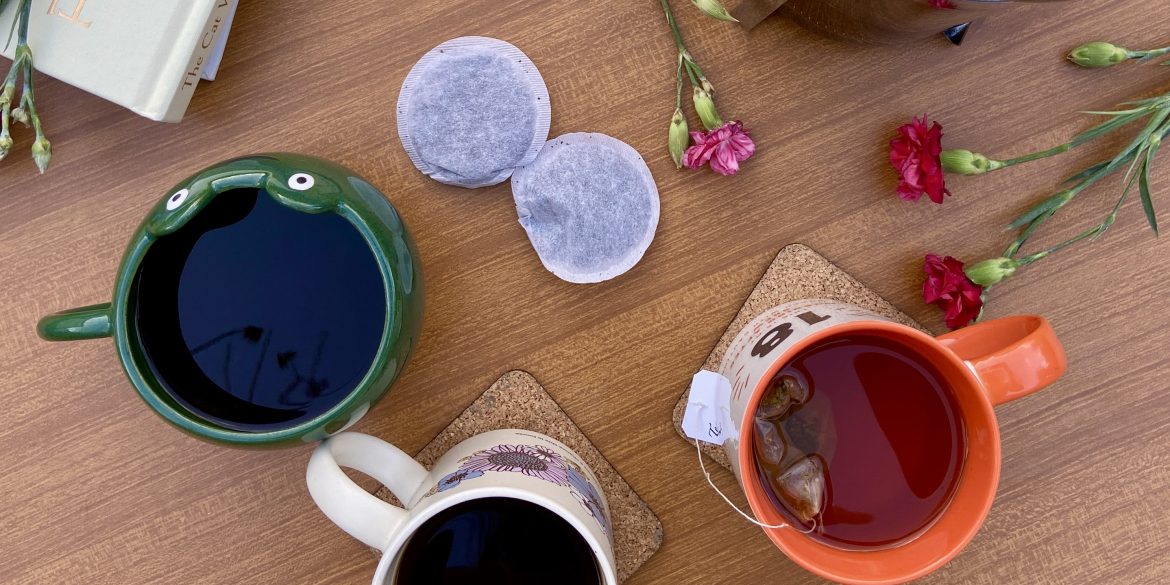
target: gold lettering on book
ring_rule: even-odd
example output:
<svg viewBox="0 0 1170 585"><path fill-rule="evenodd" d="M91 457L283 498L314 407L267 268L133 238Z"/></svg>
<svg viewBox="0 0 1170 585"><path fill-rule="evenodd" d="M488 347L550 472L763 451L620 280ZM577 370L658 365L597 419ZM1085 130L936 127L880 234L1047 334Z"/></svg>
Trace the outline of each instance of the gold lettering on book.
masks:
<svg viewBox="0 0 1170 585"><path fill-rule="evenodd" d="M87 0L76 0L76 3L71 13L59 8L60 0L51 0L47 14L60 17L83 28L88 28L92 25L92 21L85 21L81 20L81 14Z"/></svg>
<svg viewBox="0 0 1170 585"><path fill-rule="evenodd" d="M195 87L200 78L205 60L205 55L200 55L186 72L183 77L179 86L180 91ZM210 48L217 38L224 23L224 16L221 14L216 16L205 30L200 42L200 48L206 50ZM229 0L218 0L214 7L215 11L229 7Z"/></svg>

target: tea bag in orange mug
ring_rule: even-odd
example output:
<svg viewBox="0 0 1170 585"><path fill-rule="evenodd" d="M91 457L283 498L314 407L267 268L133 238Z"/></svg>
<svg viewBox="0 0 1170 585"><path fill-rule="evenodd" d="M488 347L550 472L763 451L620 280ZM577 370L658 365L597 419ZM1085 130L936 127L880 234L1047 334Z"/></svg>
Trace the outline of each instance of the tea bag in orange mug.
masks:
<svg viewBox="0 0 1170 585"><path fill-rule="evenodd" d="M805 523L812 522L821 514L825 501L826 469L819 456L809 455L800 459L772 480L772 485L776 488L776 495L786 507Z"/></svg>

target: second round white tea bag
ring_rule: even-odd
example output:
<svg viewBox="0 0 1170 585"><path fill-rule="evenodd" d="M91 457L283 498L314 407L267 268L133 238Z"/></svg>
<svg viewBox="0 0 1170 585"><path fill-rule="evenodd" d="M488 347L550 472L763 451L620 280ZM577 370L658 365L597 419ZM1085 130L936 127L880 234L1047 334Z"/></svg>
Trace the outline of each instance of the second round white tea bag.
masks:
<svg viewBox="0 0 1170 585"><path fill-rule="evenodd" d="M592 133L571 133L549 140L532 163L516 170L512 177L512 188L519 219L544 266L563 280L576 283L594 283L610 279L629 270L641 259L654 237L659 219L660 203L655 181L642 157L628 144L604 134Z"/></svg>

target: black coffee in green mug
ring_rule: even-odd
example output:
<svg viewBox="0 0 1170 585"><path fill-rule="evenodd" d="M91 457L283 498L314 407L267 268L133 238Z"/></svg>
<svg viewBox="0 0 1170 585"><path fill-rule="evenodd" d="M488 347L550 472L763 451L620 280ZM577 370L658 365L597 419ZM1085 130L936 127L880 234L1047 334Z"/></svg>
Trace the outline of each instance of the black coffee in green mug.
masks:
<svg viewBox="0 0 1170 585"><path fill-rule="evenodd" d="M148 364L169 395L193 412L226 427L251 431L278 428L313 418L330 409L358 385L376 355L385 318L385 288L373 252L349 222L335 214L305 214L280 205L263 189L240 189L220 194L186 225L149 247L141 263L131 290L131 303L135 312L135 333L145 350Z"/></svg>
<svg viewBox="0 0 1170 585"><path fill-rule="evenodd" d="M319 439L356 421L388 387L404 364L418 335L422 306L421 280L416 252L396 211L377 190L345 168L305 156L279 154L253 156L222 163L197 174L175 189L143 223L123 261L113 303L47 316L38 328L45 339L60 340L113 335L128 376L148 403L172 423L198 436L232 444L277 444Z"/></svg>

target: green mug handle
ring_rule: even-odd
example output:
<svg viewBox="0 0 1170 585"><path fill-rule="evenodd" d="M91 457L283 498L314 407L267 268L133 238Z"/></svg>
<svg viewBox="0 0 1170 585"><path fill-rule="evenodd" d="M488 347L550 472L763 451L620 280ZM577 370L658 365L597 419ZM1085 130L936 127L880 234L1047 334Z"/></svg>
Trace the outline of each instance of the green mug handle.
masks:
<svg viewBox="0 0 1170 585"><path fill-rule="evenodd" d="M94 339L112 336L112 326L110 310L111 303L99 304L62 311L45 316L39 322L37 326L38 335L43 339L49 341L65 341Z"/></svg>

